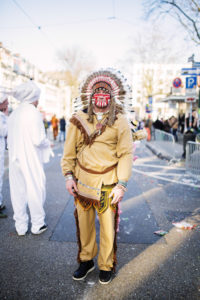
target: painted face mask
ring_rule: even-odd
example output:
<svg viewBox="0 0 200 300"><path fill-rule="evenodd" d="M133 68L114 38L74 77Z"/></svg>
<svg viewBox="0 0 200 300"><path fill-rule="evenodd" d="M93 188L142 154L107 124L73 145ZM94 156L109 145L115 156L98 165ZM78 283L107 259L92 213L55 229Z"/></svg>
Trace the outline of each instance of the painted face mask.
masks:
<svg viewBox="0 0 200 300"><path fill-rule="evenodd" d="M95 93L93 96L93 100L92 98L94 104L95 104L96 107L100 108L104 108L108 106L110 101L110 94L101 92L97 92L99 93Z"/></svg>

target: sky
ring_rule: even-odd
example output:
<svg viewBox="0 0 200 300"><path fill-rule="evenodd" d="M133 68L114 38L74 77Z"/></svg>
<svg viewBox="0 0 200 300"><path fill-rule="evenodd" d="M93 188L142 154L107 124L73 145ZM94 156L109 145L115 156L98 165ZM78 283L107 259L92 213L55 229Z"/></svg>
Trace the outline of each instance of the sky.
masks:
<svg viewBox="0 0 200 300"><path fill-rule="evenodd" d="M144 19L142 0L67 0L0 0L0 42L13 53L19 53L24 57L43 71L50 71L58 69L62 69L62 64L58 59L58 53L64 49L76 47L86 52L89 57L92 57L96 67L111 67L118 68L121 61L126 58L128 52L133 44L134 38L138 35L145 39L148 34L154 27L151 22ZM160 23L159 30L166 36L173 37L173 44L169 47L176 48L183 48L185 49L182 61L186 63L188 57L195 53L196 60L200 60L195 45L184 39L184 34L181 28L172 18L168 17Z"/></svg>

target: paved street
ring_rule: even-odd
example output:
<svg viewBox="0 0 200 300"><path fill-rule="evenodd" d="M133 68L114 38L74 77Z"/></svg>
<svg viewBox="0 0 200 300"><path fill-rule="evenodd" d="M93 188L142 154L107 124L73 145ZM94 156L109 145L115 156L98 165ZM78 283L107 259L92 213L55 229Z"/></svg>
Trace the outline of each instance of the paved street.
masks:
<svg viewBox="0 0 200 300"><path fill-rule="evenodd" d="M65 189L65 182L61 174L60 163L63 145L56 143L54 147L55 156L45 167L47 182L47 200L45 206L47 217L48 230L39 236L33 236L30 232L24 237L18 237L15 231L9 192L8 169L5 173L5 180L3 190L8 217L7 219L0 219L0 239L1 243L0 252L0 299L32 299L57 299L89 299L162 299L200 299L200 210L199 206L200 196L200 180L185 173L185 169L177 164L170 164L166 161L158 158L142 143L137 146L136 153L138 157L133 166L132 177L128 185L128 191L121 205L120 223L118 237L118 263L116 276L109 285L103 286L98 283L98 270L95 258L96 269L82 282L73 281L72 274L77 266L76 260L77 250L75 224L73 213L74 209L73 200L67 193ZM198 226L193 230L187 230L177 229L171 222L182 220ZM153 233L158 230L163 230L169 232L163 237L159 237ZM97 218L96 222L97 230L97 237L99 227Z"/></svg>

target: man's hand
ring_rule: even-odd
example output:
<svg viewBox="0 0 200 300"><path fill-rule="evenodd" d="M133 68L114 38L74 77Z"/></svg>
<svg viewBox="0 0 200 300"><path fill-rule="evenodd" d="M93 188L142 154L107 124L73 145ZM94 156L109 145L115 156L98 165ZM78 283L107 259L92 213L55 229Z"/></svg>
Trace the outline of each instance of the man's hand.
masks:
<svg viewBox="0 0 200 300"><path fill-rule="evenodd" d="M112 202L111 200L111 204L115 204L121 201L123 198L125 192L120 188L116 186L112 189L112 191L109 196L110 198L113 197Z"/></svg>
<svg viewBox="0 0 200 300"><path fill-rule="evenodd" d="M70 179L66 181L66 188L69 193L73 196L75 197L76 196L76 192L78 192L78 190L75 180L71 179Z"/></svg>

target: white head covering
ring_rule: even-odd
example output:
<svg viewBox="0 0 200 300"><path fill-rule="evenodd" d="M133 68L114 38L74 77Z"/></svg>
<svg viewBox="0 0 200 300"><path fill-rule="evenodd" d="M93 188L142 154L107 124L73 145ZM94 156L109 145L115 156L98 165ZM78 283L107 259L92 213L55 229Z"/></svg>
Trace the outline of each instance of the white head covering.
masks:
<svg viewBox="0 0 200 300"><path fill-rule="evenodd" d="M0 94L0 104L1 104L6 100L8 99L8 95L3 92L1 93Z"/></svg>
<svg viewBox="0 0 200 300"><path fill-rule="evenodd" d="M12 93L13 97L20 101L21 102L25 102L32 103L38 100L39 100L40 95L41 91L33 81L29 81L27 82L22 84L13 89Z"/></svg>

